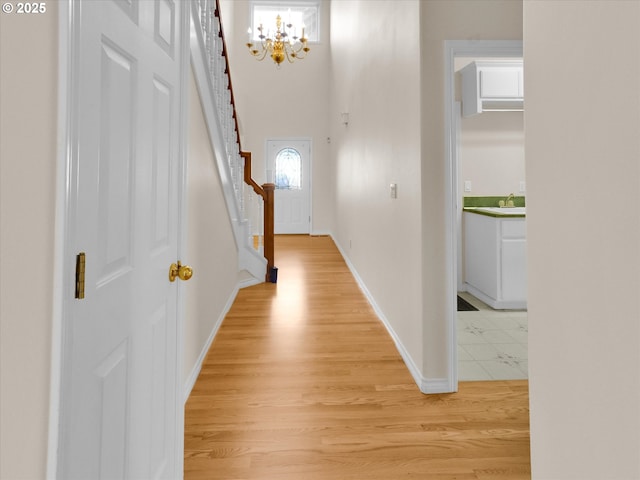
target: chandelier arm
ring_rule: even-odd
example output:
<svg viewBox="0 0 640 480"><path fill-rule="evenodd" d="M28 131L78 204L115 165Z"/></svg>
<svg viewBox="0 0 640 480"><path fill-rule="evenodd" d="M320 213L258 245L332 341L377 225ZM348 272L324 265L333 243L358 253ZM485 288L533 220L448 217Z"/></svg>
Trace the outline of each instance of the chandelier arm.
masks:
<svg viewBox="0 0 640 480"><path fill-rule="evenodd" d="M264 47L263 47L262 51L255 55L253 56L259 61L263 61L266 56L268 52L268 49Z"/></svg>
<svg viewBox="0 0 640 480"><path fill-rule="evenodd" d="M286 48L284 49L286 57L289 63L294 63L294 61L291 57L290 52L291 49L293 51L291 48ZM295 58L297 58L294 51L294 57Z"/></svg>
<svg viewBox="0 0 640 480"><path fill-rule="evenodd" d="M255 54L252 48L253 44L249 47L250 54L258 61L262 61L266 58L267 54L271 54L273 49L270 44L267 40L260 40L260 48L262 49L255 48Z"/></svg>
<svg viewBox="0 0 640 480"><path fill-rule="evenodd" d="M261 50L255 49L255 50L250 47L249 48L250 53L257 61L261 61L265 58L268 51L264 44L262 45L261 46Z"/></svg>
<svg viewBox="0 0 640 480"><path fill-rule="evenodd" d="M300 43L298 48L291 47L291 51L295 54L294 57L301 60L305 58L309 50L305 50L305 48L304 44Z"/></svg>

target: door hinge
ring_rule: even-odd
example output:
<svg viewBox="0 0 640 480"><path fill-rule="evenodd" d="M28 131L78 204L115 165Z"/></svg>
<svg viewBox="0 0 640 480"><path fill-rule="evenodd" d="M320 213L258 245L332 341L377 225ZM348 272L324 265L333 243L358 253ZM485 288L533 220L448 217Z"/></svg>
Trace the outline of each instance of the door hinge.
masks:
<svg viewBox="0 0 640 480"><path fill-rule="evenodd" d="M75 286L75 299L84 299L85 295L85 252L80 252L76 257L76 263Z"/></svg>

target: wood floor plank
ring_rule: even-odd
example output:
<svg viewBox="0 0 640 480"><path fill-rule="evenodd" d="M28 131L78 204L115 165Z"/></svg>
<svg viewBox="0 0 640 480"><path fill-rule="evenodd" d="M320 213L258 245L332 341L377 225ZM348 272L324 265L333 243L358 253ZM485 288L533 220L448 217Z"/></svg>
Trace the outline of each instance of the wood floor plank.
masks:
<svg viewBox="0 0 640 480"><path fill-rule="evenodd" d="M406 479L471 480L530 479L528 381L463 382L456 394L426 395L420 393L386 330L362 294L330 237L276 236L278 283L258 285L241 290L215 338L185 409L185 479L305 480Z"/></svg>

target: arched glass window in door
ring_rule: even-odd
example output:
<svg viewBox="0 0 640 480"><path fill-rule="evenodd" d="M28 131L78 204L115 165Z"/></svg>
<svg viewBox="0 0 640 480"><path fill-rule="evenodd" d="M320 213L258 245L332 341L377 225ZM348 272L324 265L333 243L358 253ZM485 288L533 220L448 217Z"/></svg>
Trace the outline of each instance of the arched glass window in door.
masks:
<svg viewBox="0 0 640 480"><path fill-rule="evenodd" d="M302 182L302 171L301 167L302 161L300 153L296 150L292 148L284 148L277 153L275 160L275 184L277 189L300 190Z"/></svg>

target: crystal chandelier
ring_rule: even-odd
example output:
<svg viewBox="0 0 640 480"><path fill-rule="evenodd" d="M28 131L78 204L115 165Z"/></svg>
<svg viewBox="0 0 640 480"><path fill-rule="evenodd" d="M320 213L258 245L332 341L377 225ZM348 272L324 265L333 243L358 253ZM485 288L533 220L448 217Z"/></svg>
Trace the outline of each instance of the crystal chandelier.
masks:
<svg viewBox="0 0 640 480"><path fill-rule="evenodd" d="M251 36L251 29L248 30L249 40L247 44L250 54L261 62L268 54L273 60L278 67L286 59L291 63L296 59L304 59L310 49L307 45L308 40L305 36L305 28L303 24L301 37L297 37L294 26L291 23L283 24L280 14L276 16L276 30L274 34L269 31L265 34L264 28L262 22L258 27L260 45L254 45Z"/></svg>

